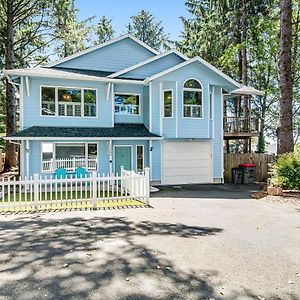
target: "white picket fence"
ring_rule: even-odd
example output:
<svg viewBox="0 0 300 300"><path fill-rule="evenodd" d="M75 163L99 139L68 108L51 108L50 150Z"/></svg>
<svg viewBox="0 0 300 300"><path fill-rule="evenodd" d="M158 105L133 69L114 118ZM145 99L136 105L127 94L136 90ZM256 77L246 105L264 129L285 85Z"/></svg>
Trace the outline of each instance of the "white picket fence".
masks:
<svg viewBox="0 0 300 300"><path fill-rule="evenodd" d="M13 211L21 209L30 210L72 208L89 208L96 209L106 203L111 202L122 202L130 200L134 200L142 202L146 205L150 205L150 185L149 168L145 168L144 173L136 173L132 171L127 171L122 168L121 175L100 175L95 172L82 178L74 178L74 177L62 179L46 176L42 177L36 174L33 177L16 180L3 180L0 184L0 194L1 200L0 207L0 211Z"/></svg>

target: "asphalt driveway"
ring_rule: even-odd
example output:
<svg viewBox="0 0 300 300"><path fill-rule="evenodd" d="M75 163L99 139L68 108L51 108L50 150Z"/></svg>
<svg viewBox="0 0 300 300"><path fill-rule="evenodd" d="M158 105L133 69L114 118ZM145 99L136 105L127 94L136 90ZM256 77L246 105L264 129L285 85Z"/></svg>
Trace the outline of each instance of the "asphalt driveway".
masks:
<svg viewBox="0 0 300 300"><path fill-rule="evenodd" d="M288 299L293 300L300 299L300 212L296 207L250 199L250 191L257 187L235 187L226 186L192 186L181 189L166 188L162 191L152 195L151 203L154 208L140 208L116 210L54 212L12 215L0 215L0 299L107 299L145 299Z"/></svg>

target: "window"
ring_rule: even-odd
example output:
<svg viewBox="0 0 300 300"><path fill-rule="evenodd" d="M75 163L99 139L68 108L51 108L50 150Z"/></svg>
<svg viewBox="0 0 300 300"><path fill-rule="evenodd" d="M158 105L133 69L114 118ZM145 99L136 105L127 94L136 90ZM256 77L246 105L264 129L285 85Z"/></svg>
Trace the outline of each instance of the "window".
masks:
<svg viewBox="0 0 300 300"><path fill-rule="evenodd" d="M142 145L138 145L136 149L136 157L137 161L136 159L137 165L137 172L143 172L144 170L144 146Z"/></svg>
<svg viewBox="0 0 300 300"><path fill-rule="evenodd" d="M95 89L72 88L56 87L45 87L41 86L41 115L54 116L89 117L96 117L96 100L97 98Z"/></svg>
<svg viewBox="0 0 300 300"><path fill-rule="evenodd" d="M70 172L75 172L76 168L83 167L90 171L97 170L98 152L97 143L42 143L42 172L54 172L58 168L63 168Z"/></svg>
<svg viewBox="0 0 300 300"><path fill-rule="evenodd" d="M173 112L172 109L173 98L172 95L172 90L167 90L165 91L164 92L164 117L172 117Z"/></svg>
<svg viewBox="0 0 300 300"><path fill-rule="evenodd" d="M139 115L140 111L140 96L138 95L124 94L115 94L115 114L124 115Z"/></svg>
<svg viewBox="0 0 300 300"><path fill-rule="evenodd" d="M184 117L197 118L202 118L202 89L201 84L196 80L192 79L185 81L183 92L183 97L184 105L183 109Z"/></svg>

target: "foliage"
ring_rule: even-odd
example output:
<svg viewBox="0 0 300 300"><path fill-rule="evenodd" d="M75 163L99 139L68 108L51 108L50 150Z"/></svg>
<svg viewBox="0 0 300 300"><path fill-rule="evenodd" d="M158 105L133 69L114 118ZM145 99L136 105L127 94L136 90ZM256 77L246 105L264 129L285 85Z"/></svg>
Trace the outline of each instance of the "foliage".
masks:
<svg viewBox="0 0 300 300"><path fill-rule="evenodd" d="M96 32L97 37L97 41L94 44L103 43L113 38L115 33L115 32L112 25L112 20L107 18L106 16L102 16L97 25Z"/></svg>
<svg viewBox="0 0 300 300"><path fill-rule="evenodd" d="M271 185L278 186L289 189L300 189L300 150L294 152L281 155L277 160L274 165L273 169L273 173L271 181Z"/></svg>
<svg viewBox="0 0 300 300"><path fill-rule="evenodd" d="M131 17L131 22L127 26L127 32L131 34L145 43L154 49L159 50L165 46L168 39L168 35L165 32L161 21L157 22L154 17L149 11L142 10L136 15Z"/></svg>

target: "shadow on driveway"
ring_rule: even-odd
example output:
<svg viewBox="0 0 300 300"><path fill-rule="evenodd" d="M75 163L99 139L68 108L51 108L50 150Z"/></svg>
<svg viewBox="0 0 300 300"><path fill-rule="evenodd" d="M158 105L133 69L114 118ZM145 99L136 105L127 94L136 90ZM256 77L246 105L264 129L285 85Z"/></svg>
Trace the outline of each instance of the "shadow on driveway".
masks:
<svg viewBox="0 0 300 300"><path fill-rule="evenodd" d="M160 186L158 187L160 191L155 193L150 194L152 197L181 198L199 198L203 199L207 198L216 199L250 199L252 193L261 190L261 186L254 184L244 185L222 184L210 185L212 184L200 184L196 185L166 186Z"/></svg>

